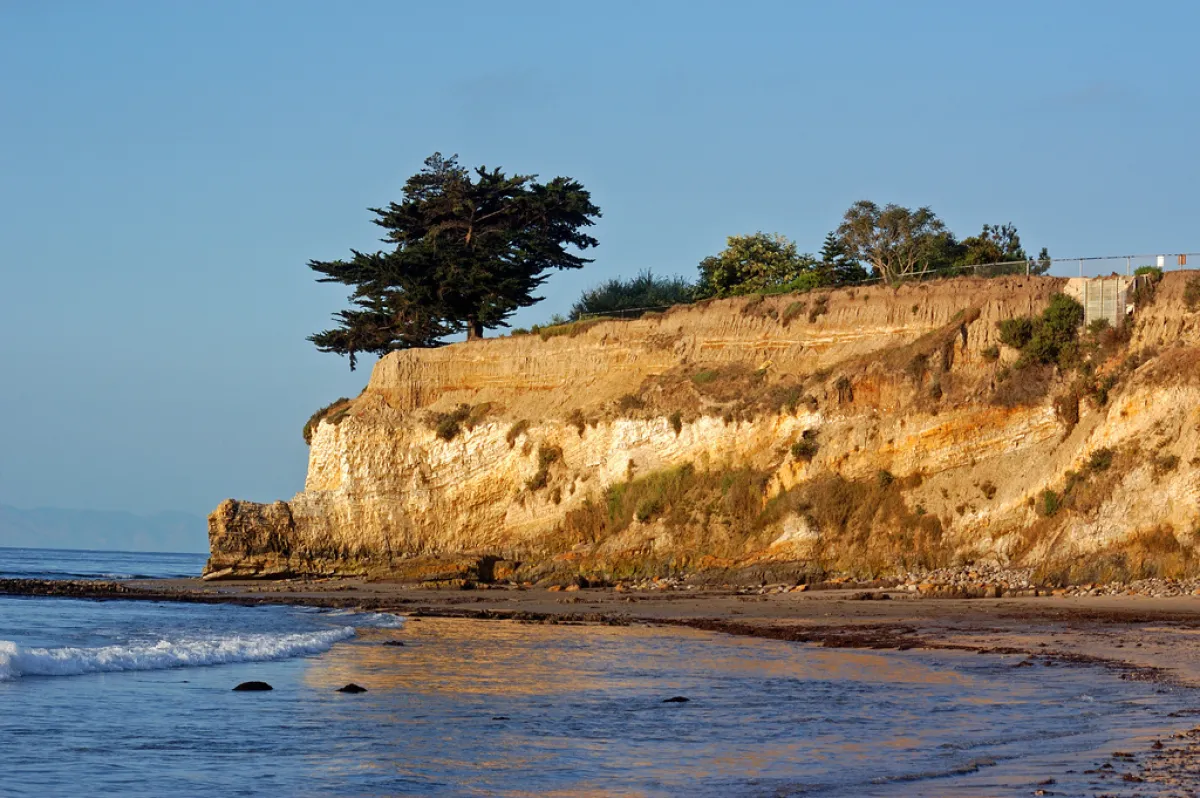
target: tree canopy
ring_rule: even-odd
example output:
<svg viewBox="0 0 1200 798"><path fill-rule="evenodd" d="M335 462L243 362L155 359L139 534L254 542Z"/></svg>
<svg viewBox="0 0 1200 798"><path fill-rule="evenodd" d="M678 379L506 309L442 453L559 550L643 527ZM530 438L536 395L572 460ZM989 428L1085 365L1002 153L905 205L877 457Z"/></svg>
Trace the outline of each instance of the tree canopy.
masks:
<svg viewBox="0 0 1200 798"><path fill-rule="evenodd" d="M945 225L928 206L912 210L891 203L881 208L874 202L864 200L855 203L846 212L837 232L844 246L852 257L870 263L882 279L890 282L923 271L919 267L931 257L944 250L947 243Z"/></svg>
<svg viewBox="0 0 1200 798"><path fill-rule="evenodd" d="M699 264L700 278L696 287L696 298L701 299L780 290L811 273L816 262L813 256L799 253L796 244L783 235L759 232L749 235L737 235L728 237L726 249L716 255L705 258Z"/></svg>
<svg viewBox="0 0 1200 798"><path fill-rule="evenodd" d="M545 183L536 182L536 175L507 175L501 170L481 166L472 171L459 166L456 155L446 158L437 152L405 184L401 202L369 210L376 215L373 222L388 231L382 240L393 248L371 254L352 250L350 259L308 262L309 267L323 276L317 280L352 285L351 308L333 315L338 326L309 337L321 351L348 355L353 370L356 352L383 353L402 348L440 346L447 336L466 330L469 338L482 337L484 329L502 326L511 314L542 299L534 294L554 269L578 269L591 261L578 253L597 245L597 241L582 231L601 215L586 189L571 177L557 177Z"/></svg>
<svg viewBox="0 0 1200 798"><path fill-rule="evenodd" d="M865 199L850 206L837 230L837 237L845 251L851 256L870 263L878 276L889 282L917 275L945 275L971 273L993 276L1021 273L1044 274L1049 270L1051 261L1047 250L1043 248L1036 259L1030 258L1023 248L1016 227L1011 223L996 225L985 224L979 234L959 241L930 207L911 209L892 204L881 207ZM978 266L989 267L981 271Z"/></svg>
<svg viewBox="0 0 1200 798"><path fill-rule="evenodd" d="M820 254L817 268L822 274L821 281L823 285L845 285L864 281L869 278L868 272L861 264L850 257L845 245L833 231L826 235Z"/></svg>

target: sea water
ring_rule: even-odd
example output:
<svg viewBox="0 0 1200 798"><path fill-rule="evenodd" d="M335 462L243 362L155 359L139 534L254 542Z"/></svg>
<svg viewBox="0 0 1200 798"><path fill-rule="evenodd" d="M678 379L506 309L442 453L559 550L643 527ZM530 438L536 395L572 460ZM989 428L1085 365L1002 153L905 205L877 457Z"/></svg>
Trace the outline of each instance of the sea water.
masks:
<svg viewBox="0 0 1200 798"><path fill-rule="evenodd" d="M1187 692L1121 678L1102 668L1039 664L1015 668L1022 658L959 653L849 651L672 628L580 626L421 618L304 608L0 597L0 795L265 795L566 795L697 796L1030 794L1043 779L1056 778L1055 795L1121 792L1085 772L1116 748L1142 750L1174 723L1167 714L1188 703ZM166 576L161 556L130 556L118 570L108 561L96 569ZM81 573L89 567L47 554L26 571ZM248 679L270 682L272 692L235 692L231 688ZM358 696L335 691L351 681L369 689Z"/></svg>

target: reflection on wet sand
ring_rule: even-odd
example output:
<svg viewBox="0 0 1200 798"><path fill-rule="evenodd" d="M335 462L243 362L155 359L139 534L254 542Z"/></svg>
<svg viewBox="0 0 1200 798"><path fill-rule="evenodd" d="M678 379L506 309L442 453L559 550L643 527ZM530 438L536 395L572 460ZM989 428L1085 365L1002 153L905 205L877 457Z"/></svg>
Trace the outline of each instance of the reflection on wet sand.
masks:
<svg viewBox="0 0 1200 798"><path fill-rule="evenodd" d="M689 660L688 668L759 678L855 681L971 685L970 676L888 654L850 650L832 650L683 629L667 631L659 627L622 627L550 625L512 621L491 622L437 618L408 620L402 629L360 629L359 644L346 647L339 658L321 661L308 674L309 682L321 686L343 679L379 689L395 689L415 693L450 691L483 695L556 695L596 689L665 690L662 671L615 668L611 658L626 662L664 654L682 639L702 643L721 640L720 651ZM382 645L387 641L403 642L404 646Z"/></svg>
<svg viewBox="0 0 1200 798"><path fill-rule="evenodd" d="M1011 661L972 654L929 654L841 650L672 628L548 625L455 619L410 619L401 629L362 629L358 638L309 663L303 679L318 694L331 749L310 765L323 778L369 773L390 793L537 795L673 795L685 790L707 795L821 788L837 794L871 784L870 794L887 794L887 784L911 786L917 781L978 769L978 762L1028 761L1029 779L1039 775L1038 756L1068 761L1083 749L1110 740L1111 719L1143 697L1119 692L1143 689L1115 681L1102 701L1086 695L1097 676L1064 668L1012 668ZM363 696L344 696L331 690L351 681L369 688ZM687 695L689 703L664 704L664 698Z"/></svg>

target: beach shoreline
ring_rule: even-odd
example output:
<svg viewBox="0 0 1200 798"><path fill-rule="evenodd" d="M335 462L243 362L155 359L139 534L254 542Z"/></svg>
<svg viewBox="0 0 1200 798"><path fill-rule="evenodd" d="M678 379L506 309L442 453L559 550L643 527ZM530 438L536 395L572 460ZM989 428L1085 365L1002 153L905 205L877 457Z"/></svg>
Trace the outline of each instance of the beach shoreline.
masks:
<svg viewBox="0 0 1200 798"><path fill-rule="evenodd" d="M273 604L394 612L414 616L502 619L547 623L660 624L848 648L958 650L1100 664L1128 672L1131 678L1160 680L1200 688L1200 659L1193 656L1200 641L1200 596L1056 596L964 599L919 597L903 591L838 589L756 594L733 589L659 590L640 591L590 587L567 593L539 588L431 589L404 583L343 579L205 582L199 579L158 579L121 581L0 579L0 594L108 600L145 600L252 605Z"/></svg>
<svg viewBox="0 0 1200 798"><path fill-rule="evenodd" d="M163 579L119 581L0 579L0 595L106 600L164 601L246 605L286 605L399 613L410 618L454 618L548 624L656 625L811 644L828 648L975 653L1006 657L1013 667L1085 666L1105 668L1121 679L1157 683L1164 689L1200 689L1200 596L1055 596L971 599L922 597L905 591L836 589L755 594L736 589L619 590L611 588L586 588L570 591L506 587L469 590L429 589L406 584L345 578L316 580L206 582L199 579ZM1200 795L1200 776L1192 775L1200 758L1200 700L1195 711L1178 714L1178 726L1167 728L1142 751L1114 752L1112 762L1096 763L1097 773L1118 773L1132 787L1146 780L1180 795Z"/></svg>

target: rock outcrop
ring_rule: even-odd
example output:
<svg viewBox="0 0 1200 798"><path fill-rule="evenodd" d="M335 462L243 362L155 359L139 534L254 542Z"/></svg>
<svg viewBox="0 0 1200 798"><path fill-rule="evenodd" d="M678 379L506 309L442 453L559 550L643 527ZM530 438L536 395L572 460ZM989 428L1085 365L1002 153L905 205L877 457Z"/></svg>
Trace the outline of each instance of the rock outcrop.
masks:
<svg viewBox="0 0 1200 798"><path fill-rule="evenodd" d="M427 580L611 579L631 574L698 572L721 578L751 578L768 570L885 572L890 568L935 567L973 561L1147 572L1189 570L1200 525L1200 313L1186 307L1184 273L1172 273L1142 297L1128 334L1096 331L1082 346L1083 367L1065 372L1048 366L1015 367L1018 353L999 344L997 322L1039 312L1068 282L1057 278L969 279L702 303L635 320L590 322L521 335L390 354L378 363L363 394L315 426L305 490L286 503L223 502L210 517L209 578L354 573Z"/></svg>

